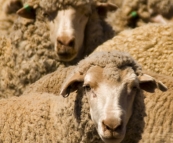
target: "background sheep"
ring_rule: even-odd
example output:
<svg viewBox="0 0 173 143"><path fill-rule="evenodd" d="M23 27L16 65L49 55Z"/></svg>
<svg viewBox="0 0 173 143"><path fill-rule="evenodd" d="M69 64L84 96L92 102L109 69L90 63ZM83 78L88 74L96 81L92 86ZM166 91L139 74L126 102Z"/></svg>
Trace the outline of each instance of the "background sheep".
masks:
<svg viewBox="0 0 173 143"><path fill-rule="evenodd" d="M147 24L150 20L150 14L148 10L147 3L147 1L145 0L122 0L121 3L118 9L115 13L110 13L108 16L106 20L112 27L115 31L120 32L126 29L129 29L141 26ZM112 3L116 3L116 0L111 0L115 2Z"/></svg>
<svg viewBox="0 0 173 143"><path fill-rule="evenodd" d="M143 73L140 66L127 54L118 52L106 52L96 53L83 60L75 67L64 81L61 90L61 94L65 97L70 96L63 100L61 96L56 96L45 93L40 93L32 92L28 95L6 99L1 99L0 101L1 109L0 107L1 117L0 136L1 142L8 142L12 141L19 142L36 142L34 141L43 142L70 142L74 143L79 142L101 142L100 136L105 143L115 142L117 143L121 142L124 137L126 131L126 127L127 124L127 134L124 141L137 142L140 138L142 132L141 123L143 123L144 111L144 105L142 90L143 89L149 92L153 92L157 88L164 91L166 90L165 86L160 82L158 82L150 76ZM134 125L135 122L132 119L139 119L138 123ZM135 134L135 138L130 138L129 135ZM131 115L133 115L128 124L127 123ZM99 134L99 137L96 132L95 127L96 127ZM71 116L74 111L74 117ZM145 86L149 84L151 86Z"/></svg>
<svg viewBox="0 0 173 143"><path fill-rule="evenodd" d="M37 20L41 20L46 22L46 18L47 20L48 26L50 30L49 35L50 33L50 38L57 52L59 60L68 62L73 60L76 62L85 56L82 55L86 55L93 51L96 47L104 41L111 38L114 34L110 26L105 23L104 21L107 11L112 11L118 9L115 5L104 2L100 2L84 1L78 0L74 1L70 0L62 2L58 0L50 1L44 1L36 0L38 1L27 0L28 6L23 7L17 12L20 16ZM47 18L43 17L46 15Z"/></svg>
<svg viewBox="0 0 173 143"><path fill-rule="evenodd" d="M172 10L173 12L173 2L170 0L166 0L162 1L158 0L122 0L124 1L109 0L113 3L117 4L119 8L118 9L115 13L110 13L107 18L106 21L112 26L115 31L120 32L125 29L129 29L137 27L150 23L169 23L173 21Z"/></svg>
<svg viewBox="0 0 173 143"><path fill-rule="evenodd" d="M118 35L116 36L112 39L106 42L97 48L96 51L106 51L117 50L129 52L143 67L145 69L153 71L157 73L173 76L173 71L172 66L173 64L172 60L173 56L173 38L172 40L173 34L173 25L171 24L164 25L160 24L149 24L134 29L132 30L127 30L122 32Z"/></svg>
<svg viewBox="0 0 173 143"><path fill-rule="evenodd" d="M105 2L101 3L80 0L76 1L62 1L65 3L61 3L60 1L26 1L21 1L25 4L31 4L35 10L36 14L36 18L28 20L20 17L15 23L13 31L11 34L11 49L12 53L10 59L12 64L11 69L13 73L10 79L6 79L8 85L14 85L11 88L7 87L8 89L4 88L0 88L2 93L8 90L8 94L2 94L2 97L6 97L14 95L18 96L22 93L24 88L29 84L34 82L42 76L55 70L62 64L59 60L62 59L66 60L70 64L74 64L83 57L91 52L100 44L114 35L114 32L108 24L104 20L107 11L116 9L115 5L110 4ZM66 5L71 6L76 8L78 14L84 14L81 16L84 16L82 20L80 19L71 19L71 22L85 21L81 30L77 29L72 29L74 35L70 35L70 32L63 35L69 37L73 40L68 44L72 43L72 45L64 45L59 43L60 51L61 58L58 56L53 47L54 43L51 42L50 37L56 33L55 29L59 29L59 27L53 29L55 30L50 35L50 27L49 25L53 19L48 16L51 12L51 16L55 11L60 13L62 9L66 9ZM86 51L79 51L80 58L77 55L77 58L70 62L69 60L74 57L79 49L76 50L74 55L70 56L66 52L65 54L63 49L72 51L74 49L73 45L79 45L81 44L82 39L79 44L75 40L74 42L72 36L77 35L78 31L84 35L84 40L82 43L83 47L79 47ZM77 16L74 8L70 8L72 10L73 17ZM84 6L86 11L84 11L81 10ZM62 27L62 23L60 27L63 29L67 29ZM53 23L58 25L58 22L54 22ZM63 17L62 21L67 19ZM65 6L60 8L59 10L59 6ZM76 27L80 29L80 26ZM56 39L57 34L54 38ZM21 8L20 12L23 10ZM78 11L83 11L79 13ZM72 22L72 27L74 24ZM99 10L99 12L96 11ZM35 11L30 7L34 11Z"/></svg>

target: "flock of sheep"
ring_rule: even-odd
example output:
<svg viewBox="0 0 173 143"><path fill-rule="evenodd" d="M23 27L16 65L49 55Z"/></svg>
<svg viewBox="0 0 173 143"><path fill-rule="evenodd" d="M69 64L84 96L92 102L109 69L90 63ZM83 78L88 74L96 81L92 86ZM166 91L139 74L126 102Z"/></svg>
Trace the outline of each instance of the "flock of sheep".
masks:
<svg viewBox="0 0 173 143"><path fill-rule="evenodd" d="M173 1L167 0L95 0L0 0L0 70L0 143L15 143L20 142L28 143L32 142L47 143L148 143L168 143L173 142L173 114L172 110L173 106L173 76L172 62L173 54L173 25L172 21Z"/></svg>

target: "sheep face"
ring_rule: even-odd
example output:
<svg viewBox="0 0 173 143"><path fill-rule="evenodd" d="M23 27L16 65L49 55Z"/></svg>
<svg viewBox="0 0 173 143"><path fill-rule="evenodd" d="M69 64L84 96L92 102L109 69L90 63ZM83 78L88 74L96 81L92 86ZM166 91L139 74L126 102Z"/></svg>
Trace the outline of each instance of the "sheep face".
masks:
<svg viewBox="0 0 173 143"><path fill-rule="evenodd" d="M109 143L117 143L121 142L124 137L126 130L126 126L130 117L132 113L133 105L134 98L139 88L139 84L138 79L136 75L132 69L128 67L122 70L119 70L115 72L116 76L113 81L108 80L107 75L106 73L108 69L104 69L104 71L102 68L94 67L89 70L86 75L84 79L84 88L89 101L90 107L90 111L91 117L95 124L97 128L98 133L104 142Z"/></svg>
<svg viewBox="0 0 173 143"><path fill-rule="evenodd" d="M89 17L91 13L91 6L86 4L87 5L78 6L74 8L75 7L70 7L67 9L63 10L59 10L54 19L49 21L50 33L51 33L50 36L52 43L54 43L55 49L59 58L59 60L66 61L70 61L75 58L78 54L78 52L83 45L84 37L84 33L86 25L88 21Z"/></svg>
<svg viewBox="0 0 173 143"><path fill-rule="evenodd" d="M54 46L60 61L68 62L73 60L76 58L80 57L84 53L86 49L83 48L86 43L85 44L84 38L85 40L86 31L85 31L90 19L95 18L101 19L105 18L108 11L112 11L117 9L117 6L109 3L105 3L87 2L89 3L82 4L78 4L70 6L70 5L64 7L53 11L46 11L42 12L46 15L46 21L50 30L50 37L51 41ZM34 9L31 5L22 8L16 12L22 17L26 18L33 19L37 18L37 9Z"/></svg>

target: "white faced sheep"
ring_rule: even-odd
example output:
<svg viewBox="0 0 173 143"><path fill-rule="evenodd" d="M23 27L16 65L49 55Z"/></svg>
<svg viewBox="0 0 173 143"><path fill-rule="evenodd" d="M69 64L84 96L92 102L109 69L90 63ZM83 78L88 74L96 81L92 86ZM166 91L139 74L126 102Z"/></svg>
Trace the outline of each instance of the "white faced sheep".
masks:
<svg viewBox="0 0 173 143"><path fill-rule="evenodd" d="M111 53L107 52L103 53L96 53L81 61L76 67L74 66L62 69L48 75L47 75L32 85L24 94L26 96L31 96L32 91L41 93L45 92L54 93L58 96L61 91L61 95L71 98L69 101L68 106L64 109L62 115L61 113L62 120L66 124L61 123L62 129L69 128L62 133L67 135L71 142L101 142L98 137L94 129L95 126L99 135L104 142L109 143L118 143L122 141L127 143L138 142L141 138L142 133L144 129L144 119L145 115L144 98L142 93L142 89L152 93L157 88L165 92L166 88L162 83L157 81L149 75L144 74L139 65L127 54L112 51ZM70 115L74 112L75 118ZM77 129L76 120L77 120L79 124ZM69 115L67 120L66 112ZM68 142L66 137L64 142ZM94 127L91 121L92 118L94 125ZM75 105L74 105L70 102L75 102ZM90 109L90 116L89 113L89 107Z"/></svg>
<svg viewBox="0 0 173 143"><path fill-rule="evenodd" d="M144 69L154 71L154 72L163 74L173 76L173 69L172 67L173 63L172 58L173 60L173 25L171 24L165 24L167 25L159 24L149 24L131 30L127 30L122 32L121 33L110 40L101 45L101 46L97 47L96 51L106 51L117 50L129 52L143 67Z"/></svg>
<svg viewBox="0 0 173 143"><path fill-rule="evenodd" d="M84 55L88 54L96 48L100 44L104 41L111 38L114 34L112 30L108 30L109 26L104 23L104 19L108 11L112 11L118 9L115 5L105 2L95 2L91 0L87 0L83 1L79 0L73 1L75 0L61 1L57 0L51 1L42 1L38 0L36 1L28 0L28 5L20 9L17 13L22 17L34 19L39 19L39 18L43 19L43 15L46 15L49 29L50 27L50 38L53 44L58 55L59 60L68 62L74 60L75 58L82 59Z"/></svg>

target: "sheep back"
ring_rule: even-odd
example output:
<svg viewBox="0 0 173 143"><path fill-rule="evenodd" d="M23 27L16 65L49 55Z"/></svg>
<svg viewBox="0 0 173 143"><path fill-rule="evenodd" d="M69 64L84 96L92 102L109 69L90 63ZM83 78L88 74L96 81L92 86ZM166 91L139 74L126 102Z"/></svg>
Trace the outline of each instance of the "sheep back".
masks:
<svg viewBox="0 0 173 143"><path fill-rule="evenodd" d="M144 118L145 122L144 132L143 132L141 141L140 142L140 143L153 142L172 142L173 140L173 123L172 125L173 115L172 111L173 105L173 96L172 92L173 86L173 79L172 77L154 73L152 72L147 72L147 73L161 81L168 87L168 90L167 91L163 93L158 90L155 91L155 94L144 92L145 98L144 103L145 101L146 111L146 117Z"/></svg>
<svg viewBox="0 0 173 143"><path fill-rule="evenodd" d="M173 71L172 67L173 63L171 59L173 58L173 38L172 40L173 34L173 25L171 24L164 25L158 24L150 24L136 28L132 30L127 30L122 32L110 40L104 43L95 50L96 51L105 51L118 50L128 52L142 65L143 69L154 71L154 72L172 76L173 75Z"/></svg>

